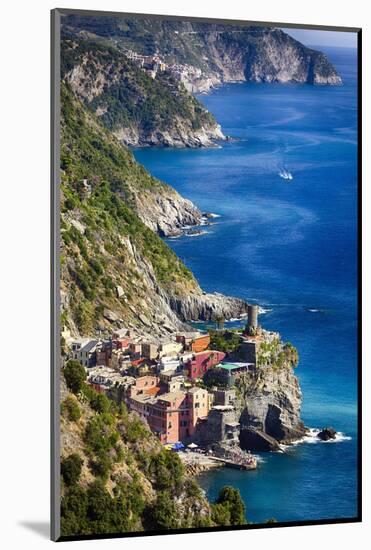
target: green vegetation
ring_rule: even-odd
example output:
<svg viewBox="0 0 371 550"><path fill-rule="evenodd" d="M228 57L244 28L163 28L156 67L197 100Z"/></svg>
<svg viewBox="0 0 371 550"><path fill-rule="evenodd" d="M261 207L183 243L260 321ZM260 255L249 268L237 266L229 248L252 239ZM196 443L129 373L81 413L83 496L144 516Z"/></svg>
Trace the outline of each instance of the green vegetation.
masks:
<svg viewBox="0 0 371 550"><path fill-rule="evenodd" d="M93 410L99 413L107 413L111 410L112 406L112 401L109 400L106 395L97 393L98 394L93 395L90 400L90 404Z"/></svg>
<svg viewBox="0 0 371 550"><path fill-rule="evenodd" d="M246 523L245 512L245 506L242 500L238 489L227 486L221 489L217 500L212 506L212 517L214 522L220 525L226 526L235 525L242 525Z"/></svg>
<svg viewBox="0 0 371 550"><path fill-rule="evenodd" d="M221 388L228 388L228 371L219 367L214 367L208 370L207 370L203 377L203 382L207 388L211 388L215 386Z"/></svg>
<svg viewBox="0 0 371 550"><path fill-rule="evenodd" d="M123 404L119 407L109 401L108 412L106 401L90 386L84 382L78 398L85 404L81 407L82 418L80 423L75 425L74 437L79 439L79 454L69 454L61 459L62 490L61 511L61 528L63 536L140 531L200 527L207 527L215 525L233 525L244 522L243 507L234 489L222 491L216 504L209 505L196 481L185 474L184 467L177 453L164 449L142 421L133 413L129 413ZM61 426L68 433L68 423L73 421L67 416ZM64 402L77 399L70 394Z"/></svg>
<svg viewBox="0 0 371 550"><path fill-rule="evenodd" d="M71 396L68 396L61 404L61 411L62 415L64 415L71 421L76 422L80 419L81 415L81 413L80 408L75 398Z"/></svg>
<svg viewBox="0 0 371 550"><path fill-rule="evenodd" d="M79 479L81 472L83 461L78 454L74 453L66 458L61 460L61 473L64 483L69 486L76 484Z"/></svg>
<svg viewBox="0 0 371 550"><path fill-rule="evenodd" d="M210 345L211 349L215 349L227 353L231 353L237 350L240 344L240 336L238 331L234 330L226 330L222 331L214 330L209 330L211 341Z"/></svg>
<svg viewBox="0 0 371 550"><path fill-rule="evenodd" d="M119 50L96 41L84 39L80 40L62 40L62 76L66 75L75 66L83 64L87 85L94 83L99 73L99 79L104 75L106 82L100 93L91 100L85 100L86 106L94 113L101 107L103 112L99 119L109 130L115 130L122 127L127 128L133 127L138 129L143 138L155 131L170 131L178 126L180 122L194 131L204 126L211 127L216 125L214 117L178 82L168 73L158 73L155 80L123 55Z"/></svg>
<svg viewBox="0 0 371 550"><path fill-rule="evenodd" d="M285 367L296 367L298 363L298 353L296 348L292 344L288 342L283 345L280 340L277 338L271 342L262 342L258 348L257 357L257 363L259 367L266 366L270 366L275 369L281 369Z"/></svg>
<svg viewBox="0 0 371 550"><path fill-rule="evenodd" d="M176 494L178 497L182 490L182 484L184 476L184 470L183 465L176 453L171 453L166 450L163 450L155 456L151 461L149 470L155 488L160 491L166 491L175 496Z"/></svg>
<svg viewBox="0 0 371 550"><path fill-rule="evenodd" d="M173 294L185 293L197 287L194 277L163 240L146 226L135 213L135 193L148 193L149 200L154 200L152 192L161 193L168 187L148 174L143 167L136 163L131 153L116 141L73 96L66 86L62 85L61 96L62 103L61 186L61 211L62 255L65 259L61 268L62 278L69 290L70 301L64 321L67 326L70 317L82 334L92 334L103 317L104 307L110 307L128 316L130 311L125 303L116 296L115 287L121 285L129 303L137 296L142 277L140 267L133 260L130 250L133 245L141 258L152 266L158 284ZM82 182L85 177L92 188L89 195L81 193ZM71 216L82 224L82 231L69 221Z"/></svg>
<svg viewBox="0 0 371 550"><path fill-rule="evenodd" d="M78 394L82 390L84 383L86 379L86 373L84 367L77 361L73 360L69 360L63 370L64 377L66 381L67 386L73 393Z"/></svg>

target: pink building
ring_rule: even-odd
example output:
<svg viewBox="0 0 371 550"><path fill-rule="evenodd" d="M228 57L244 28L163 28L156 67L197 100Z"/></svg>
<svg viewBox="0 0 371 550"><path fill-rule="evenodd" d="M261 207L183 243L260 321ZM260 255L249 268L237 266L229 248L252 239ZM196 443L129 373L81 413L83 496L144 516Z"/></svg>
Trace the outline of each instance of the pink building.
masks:
<svg viewBox="0 0 371 550"><path fill-rule="evenodd" d="M130 391L130 397L134 397L138 395L156 395L160 389L158 385L159 380L157 376L148 375L136 378L135 384L131 386Z"/></svg>
<svg viewBox="0 0 371 550"><path fill-rule="evenodd" d="M171 444L180 441L186 441L192 437L199 419L206 418L209 411L209 396L206 389L195 387L186 392L182 391L171 392L155 397L148 394L139 394L135 395L131 394L128 400L129 408L137 412L141 418L145 419L153 432L157 435L163 444Z"/></svg>
<svg viewBox="0 0 371 550"><path fill-rule="evenodd" d="M207 350L199 353L194 353L192 359L186 363L186 365L188 372L188 377L192 379L202 378L206 371L219 363L224 359L226 354L222 352L218 351Z"/></svg>

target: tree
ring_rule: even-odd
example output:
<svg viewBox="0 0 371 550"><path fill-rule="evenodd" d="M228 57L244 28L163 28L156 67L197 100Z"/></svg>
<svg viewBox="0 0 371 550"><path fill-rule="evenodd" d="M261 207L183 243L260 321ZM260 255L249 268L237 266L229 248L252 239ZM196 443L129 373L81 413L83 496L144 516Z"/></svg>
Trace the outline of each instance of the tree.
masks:
<svg viewBox="0 0 371 550"><path fill-rule="evenodd" d="M72 392L76 394L80 392L83 386L86 379L86 373L84 368L78 361L74 360L69 360L66 366L63 371L67 386Z"/></svg>
<svg viewBox="0 0 371 550"><path fill-rule="evenodd" d="M230 511L229 510L225 505L216 503L211 504L211 516L213 523L214 523L218 526L227 526L231 525Z"/></svg>
<svg viewBox="0 0 371 550"><path fill-rule="evenodd" d="M75 453L73 453L66 458L61 460L61 473L64 481L66 485L70 486L76 484L79 479L81 472L83 461L79 455Z"/></svg>
<svg viewBox="0 0 371 550"><path fill-rule="evenodd" d="M178 494L182 487L182 485L184 470L183 464L176 453L165 450L161 450L152 460L150 466L150 472L152 475L154 484L157 490L162 491L168 491L172 494Z"/></svg>
<svg viewBox="0 0 371 550"><path fill-rule="evenodd" d="M61 500L61 531L62 535L67 536L79 535L84 533L86 526L87 507L88 503L86 491L77 485L69 488L68 490Z"/></svg>
<svg viewBox="0 0 371 550"><path fill-rule="evenodd" d="M178 527L179 514L173 499L168 492L164 491L159 493L155 502L148 511L149 527L151 529L173 529Z"/></svg>
<svg viewBox="0 0 371 550"><path fill-rule="evenodd" d="M224 369L217 367L213 367L206 371L203 377L203 383L207 386L205 387L211 388L215 386L222 388L228 388L228 372Z"/></svg>
<svg viewBox="0 0 371 550"><path fill-rule="evenodd" d="M245 506L240 495L239 490L229 486L225 486L220 490L218 498L216 504L222 505L225 510L229 512L230 518L230 525L241 525L246 523L245 514Z"/></svg>
<svg viewBox="0 0 371 550"><path fill-rule="evenodd" d="M95 393L94 395L93 393L91 400L90 399L90 404L93 409L94 410L99 413L105 413L109 412L110 408L110 402L106 395L97 393Z"/></svg>

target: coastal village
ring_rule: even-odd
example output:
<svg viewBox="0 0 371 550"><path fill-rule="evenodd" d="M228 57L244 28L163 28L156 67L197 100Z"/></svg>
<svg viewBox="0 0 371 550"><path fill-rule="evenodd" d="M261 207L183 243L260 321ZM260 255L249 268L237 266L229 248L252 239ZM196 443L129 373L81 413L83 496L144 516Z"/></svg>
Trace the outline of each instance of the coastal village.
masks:
<svg viewBox="0 0 371 550"><path fill-rule="evenodd" d="M224 465L244 469L254 469L257 465L255 458L248 452L242 451L239 444L240 429L236 382L241 375L257 368L258 360L258 350L262 343L272 342L279 335L263 330L258 324L258 306L251 304L248 308L248 318L245 330L237 333L239 338L238 361L231 361L226 353L212 348L210 334L198 331L177 333L159 341L152 341L148 338L136 336L132 330L125 328L115 329L109 339L72 338L64 332L67 349L65 361L72 359L79 362L86 369L88 382L98 393L104 393L118 403L124 402L130 411L134 411L145 422L166 448L176 450L187 449L188 453L181 453L188 464L192 453L192 464L198 463L206 467ZM211 371L213 376L211 383L204 383Z"/></svg>
<svg viewBox="0 0 371 550"><path fill-rule="evenodd" d="M165 72L169 73L176 80L182 83L189 92L194 92L199 91L196 84L202 77L202 70L189 64L171 63L166 63L159 53L152 55L142 55L130 49L128 49L124 51L126 57L138 66L152 78L155 79L158 73ZM206 89L207 90L210 86L210 82ZM204 80L207 81L206 77Z"/></svg>

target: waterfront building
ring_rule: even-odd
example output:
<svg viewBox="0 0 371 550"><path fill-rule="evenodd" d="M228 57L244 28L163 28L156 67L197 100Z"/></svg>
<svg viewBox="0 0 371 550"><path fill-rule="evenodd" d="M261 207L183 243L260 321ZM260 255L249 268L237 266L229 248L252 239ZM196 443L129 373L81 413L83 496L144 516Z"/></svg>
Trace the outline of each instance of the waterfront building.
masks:
<svg viewBox="0 0 371 550"><path fill-rule="evenodd" d="M207 417L201 420L197 425L193 438L198 444L206 447L213 445L233 446L237 445L239 441L240 425L236 417L236 412L233 406L214 405L209 413Z"/></svg>
<svg viewBox="0 0 371 550"><path fill-rule="evenodd" d="M151 429L159 438L163 444L175 443L178 441L186 441L193 436L199 421L207 417L209 409L209 400L207 390L202 388L180 389L161 394L156 397L147 393L138 394L134 395L133 385L130 390L127 402L130 410L137 412L142 419L145 419Z"/></svg>

